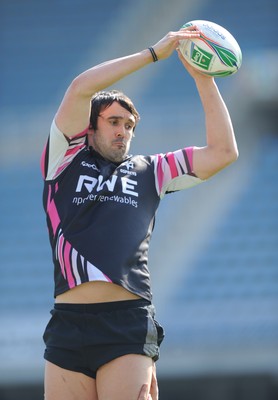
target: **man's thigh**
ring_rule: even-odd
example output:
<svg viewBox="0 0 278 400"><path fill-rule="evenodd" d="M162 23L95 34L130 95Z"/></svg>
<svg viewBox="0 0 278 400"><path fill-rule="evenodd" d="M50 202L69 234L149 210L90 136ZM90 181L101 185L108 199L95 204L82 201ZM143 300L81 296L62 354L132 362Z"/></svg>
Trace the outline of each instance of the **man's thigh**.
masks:
<svg viewBox="0 0 278 400"><path fill-rule="evenodd" d="M148 384L150 387L153 367L153 361L150 357L134 354L129 354L117 358L98 369L96 381L98 397L98 400L121 400L125 399L132 400L137 400L143 384Z"/></svg>
<svg viewBox="0 0 278 400"><path fill-rule="evenodd" d="M98 400L96 389L96 383L95 379L89 377L81 373L68 370L62 368L50 362L46 361L45 368L45 400Z"/></svg>

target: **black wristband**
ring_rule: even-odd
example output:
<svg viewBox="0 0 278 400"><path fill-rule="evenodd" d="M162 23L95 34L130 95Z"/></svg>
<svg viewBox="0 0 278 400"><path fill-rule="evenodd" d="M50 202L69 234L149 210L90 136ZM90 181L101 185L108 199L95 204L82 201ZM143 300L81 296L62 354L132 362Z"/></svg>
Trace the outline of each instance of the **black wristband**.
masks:
<svg viewBox="0 0 278 400"><path fill-rule="evenodd" d="M154 62L158 61L158 58L153 48L154 47L148 47L148 49L151 53L153 59L153 63Z"/></svg>

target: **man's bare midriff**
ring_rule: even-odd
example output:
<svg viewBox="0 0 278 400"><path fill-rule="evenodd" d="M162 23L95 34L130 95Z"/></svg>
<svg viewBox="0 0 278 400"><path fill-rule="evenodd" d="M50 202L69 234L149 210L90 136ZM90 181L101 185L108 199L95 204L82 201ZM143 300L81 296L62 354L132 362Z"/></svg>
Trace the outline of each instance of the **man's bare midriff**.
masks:
<svg viewBox="0 0 278 400"><path fill-rule="evenodd" d="M56 296L56 303L98 303L118 301L140 299L140 297L132 293L120 286L112 283L97 281L93 282L88 282L75 287L60 295Z"/></svg>

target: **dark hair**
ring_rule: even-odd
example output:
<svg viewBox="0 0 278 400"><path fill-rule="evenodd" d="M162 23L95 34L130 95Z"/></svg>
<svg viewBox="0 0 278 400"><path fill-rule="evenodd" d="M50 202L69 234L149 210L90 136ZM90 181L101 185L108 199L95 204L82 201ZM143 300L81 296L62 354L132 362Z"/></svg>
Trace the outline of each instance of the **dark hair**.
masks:
<svg viewBox="0 0 278 400"><path fill-rule="evenodd" d="M90 128L97 130L97 119L100 114L100 112L112 105L113 102L117 102L124 108L132 114L135 118L135 127L139 120L140 120L140 116L134 105L130 99L123 93L117 90L112 90L110 91L102 91L95 93L91 100Z"/></svg>

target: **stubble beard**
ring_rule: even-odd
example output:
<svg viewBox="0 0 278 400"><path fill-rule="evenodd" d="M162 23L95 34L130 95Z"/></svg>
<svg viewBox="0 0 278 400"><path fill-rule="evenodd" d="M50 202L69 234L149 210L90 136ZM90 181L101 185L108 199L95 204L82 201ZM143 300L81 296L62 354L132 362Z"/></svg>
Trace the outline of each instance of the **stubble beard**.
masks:
<svg viewBox="0 0 278 400"><path fill-rule="evenodd" d="M101 147L97 146L94 147L97 152L102 155L102 157L109 161L113 162L118 163L122 162L126 157L128 152L129 147L125 146L118 148L110 148L106 150L102 150Z"/></svg>
<svg viewBox="0 0 278 400"><path fill-rule="evenodd" d="M114 150L111 149L111 151L108 157L108 158L110 161L118 163L123 161L126 158L127 154L127 147L125 146L122 148L121 148Z"/></svg>
<svg viewBox="0 0 278 400"><path fill-rule="evenodd" d="M95 136L91 142L92 146L94 149L96 151L104 158L109 161L113 162L118 163L122 162L126 157L128 153L130 147L130 143L126 143L125 141L117 140L116 140L109 146L103 144L99 138ZM118 142L119 146L116 146Z"/></svg>

